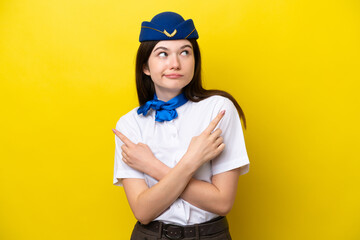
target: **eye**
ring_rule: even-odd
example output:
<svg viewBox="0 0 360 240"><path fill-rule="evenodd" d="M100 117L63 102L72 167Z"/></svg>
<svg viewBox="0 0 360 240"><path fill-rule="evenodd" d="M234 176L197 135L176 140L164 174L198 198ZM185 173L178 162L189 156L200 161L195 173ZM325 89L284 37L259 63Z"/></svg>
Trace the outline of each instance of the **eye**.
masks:
<svg viewBox="0 0 360 240"><path fill-rule="evenodd" d="M181 52L181 55L189 55L189 51L187 50L185 50Z"/></svg>
<svg viewBox="0 0 360 240"><path fill-rule="evenodd" d="M166 57L167 55L167 53L163 52L161 52L157 55L160 57Z"/></svg>

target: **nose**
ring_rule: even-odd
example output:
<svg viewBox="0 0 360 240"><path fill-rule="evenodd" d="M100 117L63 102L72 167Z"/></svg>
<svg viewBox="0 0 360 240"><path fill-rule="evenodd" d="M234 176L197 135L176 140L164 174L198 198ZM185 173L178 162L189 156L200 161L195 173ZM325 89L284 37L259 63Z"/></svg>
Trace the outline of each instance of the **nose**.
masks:
<svg viewBox="0 0 360 240"><path fill-rule="evenodd" d="M176 55L175 55L171 57L170 60L170 69L175 70L173 69L178 70L181 68L180 60L178 56Z"/></svg>

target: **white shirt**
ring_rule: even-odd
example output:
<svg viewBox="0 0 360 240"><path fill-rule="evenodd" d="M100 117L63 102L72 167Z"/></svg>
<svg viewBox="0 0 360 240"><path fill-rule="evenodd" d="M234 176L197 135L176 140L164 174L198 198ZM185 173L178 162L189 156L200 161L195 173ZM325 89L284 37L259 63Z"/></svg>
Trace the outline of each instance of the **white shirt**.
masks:
<svg viewBox="0 0 360 240"><path fill-rule="evenodd" d="M206 163L199 168L193 177L199 180L210 182L213 175L241 167L241 174L246 174L249 170L249 161L246 150L242 128L239 116L233 103L227 98L215 95L198 102L189 101L176 109L178 113L178 117L170 121L159 122L155 121L155 110L150 109L147 116L137 115L137 107L120 118L115 128L135 143L141 142L148 145L157 159L158 159L171 168L175 166L188 149L192 137L197 136L202 132L217 115L221 110L227 110L217 127L221 129L225 145L225 149L221 154L211 161ZM182 225L189 225L196 224L208 221L219 215L203 210L192 205L179 197L171 206L155 219L167 223ZM122 186L121 178L137 178L144 179L149 188L158 183L155 179L126 165L122 160L121 149L122 141L115 135L115 159L113 185Z"/></svg>

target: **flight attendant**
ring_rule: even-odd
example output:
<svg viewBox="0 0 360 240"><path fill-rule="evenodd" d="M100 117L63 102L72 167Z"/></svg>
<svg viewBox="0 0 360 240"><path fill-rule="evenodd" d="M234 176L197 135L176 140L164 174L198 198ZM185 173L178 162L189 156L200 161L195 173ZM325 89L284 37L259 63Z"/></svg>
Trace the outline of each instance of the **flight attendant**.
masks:
<svg viewBox="0 0 360 240"><path fill-rule="evenodd" d="M246 124L243 112L236 100L229 93L219 90L207 90L202 87L201 76L201 60L199 47L197 41L198 33L191 19L186 20L179 14L172 12L163 12L153 17L150 22L143 21L139 39L141 43L137 52L136 67L136 82L139 106L120 118L113 130L115 134L115 146L114 185L123 186L130 206L137 221L131 236L131 240L160 239L215 239L231 239L228 223L226 217L234 204L239 176L249 171L249 165L240 118Z"/></svg>

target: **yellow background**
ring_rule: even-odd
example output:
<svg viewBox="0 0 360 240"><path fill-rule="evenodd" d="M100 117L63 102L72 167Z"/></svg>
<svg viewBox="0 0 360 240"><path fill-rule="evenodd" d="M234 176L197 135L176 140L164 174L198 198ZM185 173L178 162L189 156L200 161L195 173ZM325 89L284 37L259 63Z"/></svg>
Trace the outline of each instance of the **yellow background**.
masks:
<svg viewBox="0 0 360 240"><path fill-rule="evenodd" d="M128 239L135 221L121 187L112 186L114 155L114 136L111 130L122 115L138 105L134 82L134 65L141 22L163 11L171 10L193 19L200 35L199 42L202 52L205 87L225 90L234 95L244 110L248 121L245 137L251 165L249 173L240 177L237 199L229 218L232 236L235 240L360 239L359 119L360 41L360 2L356 0L333 1L290 0L198 1L139 1L83 0L73 1L9 0L0 2L0 88L1 94L0 141L0 239L8 240L45 239Z"/></svg>

